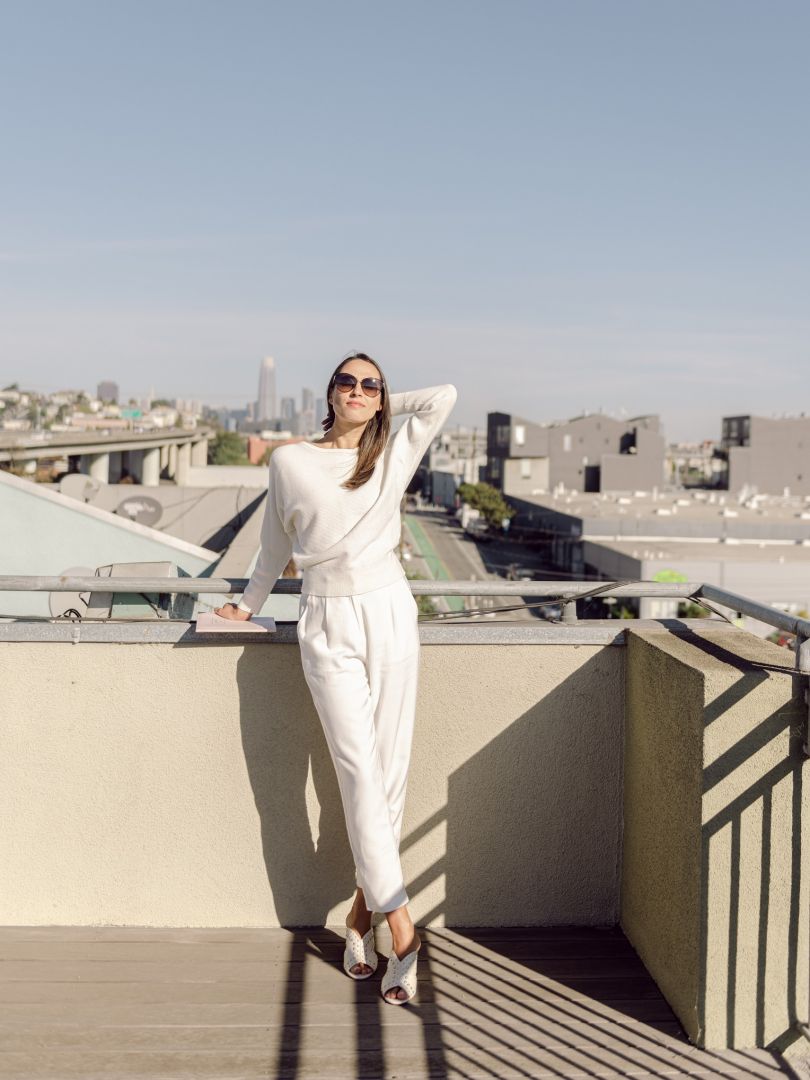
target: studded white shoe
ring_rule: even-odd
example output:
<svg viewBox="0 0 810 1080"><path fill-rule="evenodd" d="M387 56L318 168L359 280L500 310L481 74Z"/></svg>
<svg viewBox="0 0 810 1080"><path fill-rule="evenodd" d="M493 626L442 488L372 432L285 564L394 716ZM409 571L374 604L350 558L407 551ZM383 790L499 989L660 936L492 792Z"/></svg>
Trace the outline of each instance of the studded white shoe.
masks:
<svg viewBox="0 0 810 1080"><path fill-rule="evenodd" d="M397 957L396 953L392 950L389 957L386 971L381 982L381 994L386 1002L395 1005L403 1005L410 1001L415 995L417 987L416 976L419 950L422 944L420 940L420 945L401 959ZM387 997L386 993L396 987L401 987L407 994L406 998Z"/></svg>
<svg viewBox="0 0 810 1080"><path fill-rule="evenodd" d="M343 961L344 970L352 979L359 980L367 979L374 974L378 965L378 955L374 947L374 929L372 925L364 936L348 925L349 916L347 916L346 923L347 930ZM365 964L371 968L371 972L361 973L353 973L351 968L359 964Z"/></svg>

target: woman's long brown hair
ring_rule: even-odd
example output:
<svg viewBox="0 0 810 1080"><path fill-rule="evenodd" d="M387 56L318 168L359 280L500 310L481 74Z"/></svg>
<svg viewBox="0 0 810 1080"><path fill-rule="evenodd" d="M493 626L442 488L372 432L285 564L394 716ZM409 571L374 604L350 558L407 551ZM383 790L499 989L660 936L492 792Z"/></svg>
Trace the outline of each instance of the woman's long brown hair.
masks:
<svg viewBox="0 0 810 1080"><path fill-rule="evenodd" d="M358 445L358 456L353 474L341 486L348 489L355 489L363 485L371 476L378 458L386 446L390 432L391 418L387 382L383 373L376 361L363 352L355 352L343 359L332 373L328 384L326 396L328 415L321 423L326 432L334 425L335 415L334 409L329 399L335 388L335 378L349 361L356 359L370 362L377 370L383 386L381 392L383 400L382 408L374 412L367 423Z"/></svg>

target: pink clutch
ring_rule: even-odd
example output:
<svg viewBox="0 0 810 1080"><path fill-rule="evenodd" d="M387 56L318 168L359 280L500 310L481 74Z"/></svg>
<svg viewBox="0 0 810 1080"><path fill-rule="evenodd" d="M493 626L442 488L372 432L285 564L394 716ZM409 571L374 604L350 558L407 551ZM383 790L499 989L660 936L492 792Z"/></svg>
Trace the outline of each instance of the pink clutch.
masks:
<svg viewBox="0 0 810 1080"><path fill-rule="evenodd" d="M237 620L227 619L212 612L204 612L199 614L196 620L196 633L259 633L274 632L276 628L274 617L265 617L253 616L248 620Z"/></svg>

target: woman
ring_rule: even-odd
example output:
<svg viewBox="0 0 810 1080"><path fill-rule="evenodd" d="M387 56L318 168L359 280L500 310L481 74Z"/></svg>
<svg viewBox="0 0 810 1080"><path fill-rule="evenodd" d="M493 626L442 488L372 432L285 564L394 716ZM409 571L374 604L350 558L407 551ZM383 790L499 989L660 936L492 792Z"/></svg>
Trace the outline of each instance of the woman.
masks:
<svg viewBox="0 0 810 1080"><path fill-rule="evenodd" d="M415 711L419 659L418 608L395 550L401 538L400 501L422 458L452 410L458 394L452 384L390 395L380 366L364 353L354 353L339 364L328 382L325 435L320 441L285 444L272 452L269 467L269 485L257 564L240 602L216 609L225 618L244 619L259 611L291 556L303 574L298 627L302 665L336 770L355 867L357 893L346 921L347 931L343 967L353 979L367 979L378 967L371 921L373 911L385 912L394 944L380 991L387 1002L400 1005L414 997L420 938L411 919L399 855L399 847ZM390 437L390 416L412 414L403 426Z"/></svg>

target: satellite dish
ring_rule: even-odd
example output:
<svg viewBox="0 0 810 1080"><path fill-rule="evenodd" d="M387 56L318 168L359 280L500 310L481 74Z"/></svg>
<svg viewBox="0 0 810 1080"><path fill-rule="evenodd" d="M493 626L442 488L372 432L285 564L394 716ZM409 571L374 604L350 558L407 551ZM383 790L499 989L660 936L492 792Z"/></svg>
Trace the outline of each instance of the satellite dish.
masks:
<svg viewBox="0 0 810 1080"><path fill-rule="evenodd" d="M118 515L148 526L154 525L161 517L163 513L163 508L160 502L152 497L143 495L132 495L121 501L114 512Z"/></svg>
<svg viewBox="0 0 810 1080"><path fill-rule="evenodd" d="M49 608L52 616L59 617L67 610L73 608L83 616L85 613L90 595L90 591L81 593L61 592L51 592L48 596ZM59 576L74 576L93 577L95 573L95 568L83 566L72 566L60 572Z"/></svg>
<svg viewBox="0 0 810 1080"><path fill-rule="evenodd" d="M68 473L61 477L58 486L61 493L82 502L89 502L101 488L101 482L89 475L78 473Z"/></svg>

